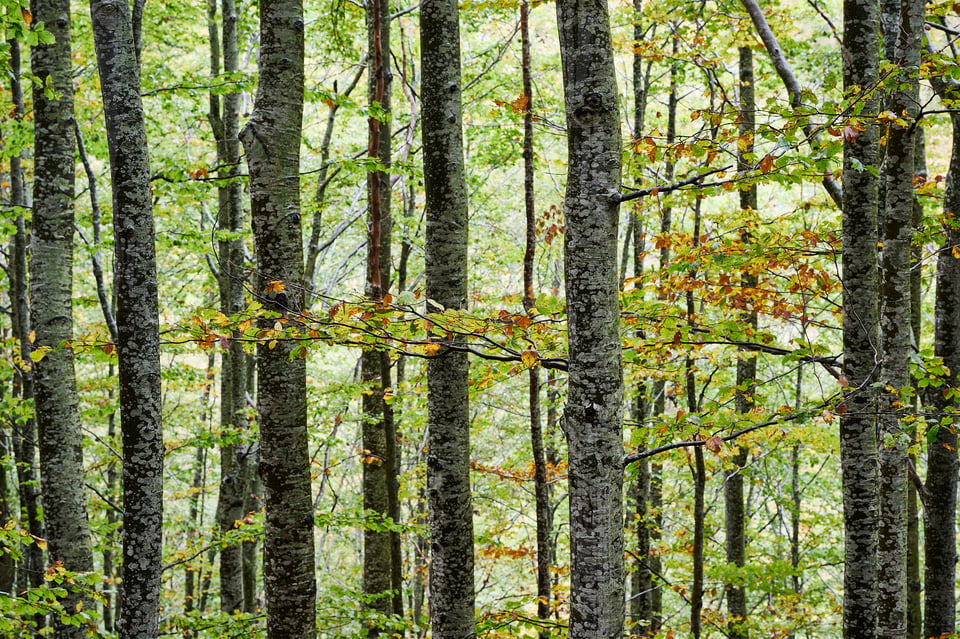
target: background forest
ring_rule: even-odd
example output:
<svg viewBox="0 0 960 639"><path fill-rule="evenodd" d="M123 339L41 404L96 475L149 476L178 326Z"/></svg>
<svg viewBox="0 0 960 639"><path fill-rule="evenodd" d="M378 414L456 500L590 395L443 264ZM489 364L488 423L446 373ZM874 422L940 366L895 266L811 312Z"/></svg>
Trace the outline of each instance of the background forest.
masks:
<svg viewBox="0 0 960 639"><path fill-rule="evenodd" d="M0 635L8 637L623 637L946 637L955 631L956 374L960 373L960 125L952 97L959 83L957 6L951 2L688 0L598 2L317 0L132 1L3 0L4 107L0 111L2 261L0 339Z"/></svg>

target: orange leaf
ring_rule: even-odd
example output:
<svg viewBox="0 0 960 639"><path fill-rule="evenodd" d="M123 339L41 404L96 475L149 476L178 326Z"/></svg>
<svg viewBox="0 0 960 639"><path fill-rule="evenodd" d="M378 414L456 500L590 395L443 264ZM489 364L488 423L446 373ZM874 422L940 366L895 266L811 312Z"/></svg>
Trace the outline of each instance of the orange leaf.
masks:
<svg viewBox="0 0 960 639"><path fill-rule="evenodd" d="M524 350L521 354L521 359L523 364L528 368L533 366L539 361L539 357L536 351L532 350Z"/></svg>
<svg viewBox="0 0 960 639"><path fill-rule="evenodd" d="M116 348L115 344L111 343L106 343L101 346L102 352L107 355L111 355L115 352Z"/></svg>
<svg viewBox="0 0 960 639"><path fill-rule="evenodd" d="M768 154L761 160L760 165L761 172L765 174L771 172L775 167L775 161L776 157L772 155Z"/></svg>
<svg viewBox="0 0 960 639"><path fill-rule="evenodd" d="M33 20L32 12L25 8L21 9L22 16L24 23L28 25L32 24Z"/></svg>
<svg viewBox="0 0 960 639"><path fill-rule="evenodd" d="M437 343L429 343L424 345L424 351L426 355L431 356L436 355L439 351L441 349L441 345Z"/></svg>

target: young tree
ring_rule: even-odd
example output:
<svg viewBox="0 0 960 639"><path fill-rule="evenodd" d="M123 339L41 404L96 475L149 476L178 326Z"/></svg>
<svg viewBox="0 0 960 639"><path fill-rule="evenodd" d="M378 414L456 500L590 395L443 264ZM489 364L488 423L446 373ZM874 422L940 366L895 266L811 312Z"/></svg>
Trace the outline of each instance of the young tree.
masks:
<svg viewBox="0 0 960 639"><path fill-rule="evenodd" d="M459 13L456 0L425 0L421 5L422 122L426 231L426 286L428 311L463 310L467 305L467 198L464 169L461 100ZM444 346L428 363L428 435L427 480L431 546L430 586L433 635L439 639L465 639L475 636L474 545L470 482L468 363L467 353Z"/></svg>
<svg viewBox="0 0 960 639"><path fill-rule="evenodd" d="M301 0L262 0L259 5L260 33L259 82L252 116L240 134L249 167L252 224L255 244L258 298L271 315L260 320L265 329L272 329L277 322L294 320L303 310L303 250L300 219L299 178L304 82L304 24ZM315 577L312 499L310 485L310 459L307 439L306 362L293 351L297 343L281 338L274 344L259 343L257 351L257 373L261 442L260 473L263 482L266 516L264 543L264 586L266 598L267 632L268 639L306 639L315 637Z"/></svg>
<svg viewBox="0 0 960 639"><path fill-rule="evenodd" d="M389 173L379 168L388 168L391 160L391 103L390 36L391 20L388 0L371 0L366 7L368 42L368 97L372 112L368 119L368 159L380 165L368 173L367 182L368 203L367 296L373 302L380 303L389 287L391 272L391 183ZM364 382L362 439L364 452L363 477L363 501L366 514L385 520L398 518L397 445L392 409L384 399L391 384L390 357L388 352L368 349L361 354L361 378ZM364 531L363 591L368 598L368 606L384 617L394 613L402 615L402 585L398 578L402 564L398 533L372 522ZM382 628L381 620L373 619L368 629L368 637L380 636Z"/></svg>
<svg viewBox="0 0 960 639"><path fill-rule="evenodd" d="M73 337L73 259L75 148L69 0L35 0L32 14L55 39L51 44L39 44L32 49L32 71L41 82L34 86L34 189L31 244L33 249L30 272L31 322L35 336L33 348L46 350L34 365L35 409L38 432L44 517L51 562L59 561L68 572L92 572L93 558L85 496L83 458L73 348L68 344ZM93 600L81 590L70 587L62 605L69 614L83 610L92 612ZM87 636L83 624L66 625L54 614L55 636L63 639Z"/></svg>
<svg viewBox="0 0 960 639"><path fill-rule="evenodd" d="M208 118L217 143L218 175L229 180L217 188L218 198L217 224L222 235L217 244L218 251L217 276L221 311L229 317L243 310L245 294L242 185L237 178L240 172L239 111L241 94L235 91L221 96L211 91ZM229 532L244 515L245 497L255 460L251 458L252 445L225 444L221 445L220 478L217 517L222 535ZM220 412L221 429L225 432L235 429L243 433L249 426L246 415L247 399L246 372L248 356L244 352L240 341L232 340L222 357ZM235 0L222 0L222 39L218 36L216 28L216 0L209 3L210 53L211 76L219 75L222 62L224 73L235 73L238 69L239 54L237 37L238 15ZM220 607L224 612L253 611L244 605L246 600L254 598L254 592L244 592L243 576L244 566L242 546L234 543L223 547L220 552Z"/></svg>
<svg viewBox="0 0 960 639"><path fill-rule="evenodd" d="M91 15L106 122L112 180L115 244L114 279L117 315L121 426L123 449L123 593L118 623L119 637L156 637L158 632L161 564L163 447L161 429L159 330L156 265L149 165L144 116L140 94L140 69L135 47L135 31L127 3L114 0L91 0Z"/></svg>
<svg viewBox="0 0 960 639"><path fill-rule="evenodd" d="M569 493L571 552L571 610L569 632L571 639L611 639L621 637L624 628L622 408L623 390L620 349L617 254L621 152L618 98L606 1L559 0L557 6L567 127L568 167L564 206L565 225L565 275L568 318L568 395L563 424L569 451Z"/></svg>
<svg viewBox="0 0 960 639"><path fill-rule="evenodd" d="M726 561L739 569L744 568L746 561L746 506L744 500L744 486L743 471L747 461L747 449L738 446L731 458L733 467L726 473L724 487ZM753 54L750 47L739 47L739 68L740 116L739 135L748 142L738 156L738 171L749 171L751 167L747 155L753 153L756 115L753 62ZM741 349L737 363L736 374L737 391L735 405L738 414L746 416L754 407L754 386L757 373L757 362L756 353ZM730 639L745 639L749 634L745 631L747 612L746 590L742 573L738 573L735 579L726 584L729 635ZM751 185L740 191L740 207L751 220L758 203L757 185ZM741 286L746 290L757 287L757 276L746 272L741 279ZM744 314L744 324L755 330L759 321L755 309ZM745 243L752 241L749 228L741 233L741 239Z"/></svg>

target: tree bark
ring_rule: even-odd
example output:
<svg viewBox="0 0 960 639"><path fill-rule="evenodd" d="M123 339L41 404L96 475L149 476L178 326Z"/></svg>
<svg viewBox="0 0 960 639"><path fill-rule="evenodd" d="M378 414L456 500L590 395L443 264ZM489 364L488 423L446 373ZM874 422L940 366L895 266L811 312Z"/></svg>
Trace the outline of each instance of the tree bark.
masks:
<svg viewBox="0 0 960 639"><path fill-rule="evenodd" d="M240 171L239 115L240 92L229 92L221 97L211 92L208 117L217 143L218 176L228 180L218 187L217 226L219 230L217 275L221 312L230 317L243 310L245 298L242 185L237 177ZM229 533L244 516L245 498L254 461L251 455L253 444L222 444L220 454L220 468L221 478L218 495L217 516L221 534ZM236 332L222 358L220 416L220 431L230 439L234 433L242 434L250 430L246 415L247 397L247 357ZM222 37L218 37L216 20L217 0L209 0L208 8L211 49L210 70L213 77L220 73L221 56L225 74L238 70L237 9L235 0L221 0ZM242 544L225 545L220 552L220 606L222 611L232 613L244 608L245 594L243 584L244 562Z"/></svg>
<svg viewBox="0 0 960 639"><path fill-rule="evenodd" d="M937 637L955 632L955 613L956 601L955 586L957 553L955 524L959 461L958 452L957 419L943 419L950 415L950 408L955 405L955 397L947 398L940 388L935 390L932 394L932 403L941 413L935 436L928 446L923 515L924 521L924 637ZM944 201L944 242L938 253L935 312L935 354L949 370L944 386L954 389L960 386L960 346L956 337L960 334L960 304L955 291L960 290L960 261L954 251L960 251L960 220L957 215L960 210L960 116L952 115L952 148Z"/></svg>
<svg viewBox="0 0 960 639"><path fill-rule="evenodd" d="M378 637L388 626L383 622L393 613L398 602L402 613L401 583L394 582L395 548L394 539L400 533L383 528L381 521L394 521L398 516L396 486L396 435L394 431L391 407L384 400L391 383L389 353L368 349L361 354L361 378L364 384L362 437L364 453L363 476L363 498L365 515L373 518L364 530L363 589L367 606L379 614L379 618L372 618L367 629L367 637ZM381 116L368 116L368 158L387 169L391 161L390 133L391 129L390 11L388 0L369 0L366 9L368 43L367 66L369 103L372 109L379 109ZM383 170L372 170L367 174L368 216L367 275L367 296L371 302L380 303L388 290L391 274L391 185L389 173Z"/></svg>
<svg viewBox="0 0 960 639"><path fill-rule="evenodd" d="M425 0L421 5L421 29L424 184L426 199L426 285L428 298L440 304L439 308L428 301L428 312L467 308L467 200L463 161L461 103L460 48L457 1L453 0ZM443 349L428 362L428 426L427 487L430 517L431 551L430 586L433 635L440 639L466 639L475 636L475 600L473 574L474 549L469 467L468 359L466 353Z"/></svg>
<svg viewBox="0 0 960 639"><path fill-rule="evenodd" d="M303 248L301 232L299 176L304 80L304 24L301 0L264 0L259 5L260 35L259 84L252 116L240 134L250 171L251 212L261 301L266 309L280 316L260 321L264 328L272 328L280 320L294 321L303 308ZM261 442L260 475L263 482L266 514L264 545L264 585L266 598L267 632L268 639L305 639L314 637L316 592L310 466L307 434L306 377L305 359L293 351L297 343L282 338L273 343L258 343L257 368Z"/></svg>
<svg viewBox="0 0 960 639"><path fill-rule="evenodd" d="M60 562L67 571L82 573L93 571L93 557L85 495L81 429L73 350L69 343L73 337L73 261L75 149L69 0L34 0L32 7L34 18L45 25L45 29L56 38L52 44L32 48L32 72L42 82L34 87L34 146L35 170L31 243L33 248L30 273L31 325L35 335L33 348L51 348L34 366L35 412L39 435L40 465L45 524L51 562ZM68 616L82 610L93 613L93 599L81 588L64 583L69 595L61 601ZM62 639L86 637L85 624L63 624L59 615L53 615L54 636ZM45 86L51 87L56 95L48 97Z"/></svg>
<svg viewBox="0 0 960 639"><path fill-rule="evenodd" d="M568 167L564 206L565 225L565 275L568 316L569 369L568 396L563 422L569 453L569 499L571 535L571 607L569 633L570 639L610 639L621 636L624 628L622 409L623 395L619 324L617 253L621 151L619 113L607 6L605 1L560 0L557 5L567 124Z"/></svg>
<svg viewBox="0 0 960 639"><path fill-rule="evenodd" d="M907 532L908 448L912 440L901 428L900 420L909 408L905 394L910 392L909 358L912 353L910 264L912 235L915 129L918 110L918 79L915 74L919 65L924 6L922 1L900 0L894 63L899 67L899 85L888 97L888 110L903 118L903 122L890 122L886 134L887 140L884 167L885 195L880 266L880 326L882 347L880 411L878 428L881 444L879 448L879 516L877 565L878 583L878 639L900 639L906 635L907 607Z"/></svg>
<svg viewBox="0 0 960 639"><path fill-rule="evenodd" d="M876 568L878 511L877 482L876 394L871 385L878 379L877 226L877 179L873 173L877 168L877 130L871 119L877 112L877 99L871 93L878 80L878 9L874 0L844 0L844 87L847 95L863 100L860 117L850 122L844 145L842 262L843 292L843 312L842 319L844 352L843 373L848 385L841 412L840 437L845 532L844 555L844 639L861 639L875 636L877 625L877 575Z"/></svg>
<svg viewBox="0 0 960 639"><path fill-rule="evenodd" d="M724 486L725 520L725 545L727 562L742 572L746 561L746 525L747 515L744 500L743 470L747 460L747 451L738 445L730 460L733 466L726 474ZM750 47L741 47L739 51L740 137L748 140L742 151L738 152L738 171L749 171L751 163L746 154L752 154L756 112L754 88L753 55ZM739 571L735 578L725 585L728 610L728 638L733 639L746 639L747 608L745 576ZM741 349L737 360L735 409L738 415L747 415L754 407L753 393L757 372L756 353ZM749 221L753 219L758 200L756 184L740 191L740 208ZM757 286L757 277L750 273L744 273L740 284L748 300L749 290ZM743 317L743 323L747 330L756 330L758 321L756 310L748 310ZM741 239L745 246L751 242L748 225L741 233Z"/></svg>
<svg viewBox="0 0 960 639"><path fill-rule="evenodd" d="M149 166L144 117L140 95L140 77L128 4L118 0L91 0L92 23L104 104L113 188L115 256L114 286L116 291L120 390L119 395L124 462L123 471L124 511L123 560L123 591L118 627L120 637L154 637L158 633L161 559L163 447L161 429L160 364L156 266Z"/></svg>

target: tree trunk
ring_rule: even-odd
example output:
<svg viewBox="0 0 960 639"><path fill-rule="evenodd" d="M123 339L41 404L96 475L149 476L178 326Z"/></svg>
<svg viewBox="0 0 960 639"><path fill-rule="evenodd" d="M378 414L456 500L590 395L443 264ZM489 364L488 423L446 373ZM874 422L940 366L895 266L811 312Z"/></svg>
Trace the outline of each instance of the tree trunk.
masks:
<svg viewBox="0 0 960 639"><path fill-rule="evenodd" d="M85 496L82 442L73 349L66 344L74 338L72 317L75 150L69 0L33 0L33 14L56 39L52 44L32 48L32 71L42 82L34 87L34 146L35 168L31 245L30 296L31 325L35 336L33 347L51 349L34 365L35 403L45 524L51 562L60 562L67 571L83 573L93 571L93 557ZM93 599L81 589L63 583L69 592L62 602L68 615L83 610L93 613ZM66 625L54 614L54 636L63 639L87 636L85 624ZM57 97L47 97L45 86L52 87Z"/></svg>
<svg viewBox="0 0 960 639"><path fill-rule="evenodd" d="M735 578L725 585L728 610L728 638L733 639L746 639L747 606L744 569L746 557L746 513L743 488L743 470L747 460L747 450L734 444L737 450L731 457L733 468L726 473L724 485L726 561L739 570ZM755 110L753 56L750 47L741 47L739 51L740 137L748 140L744 149L738 153L738 171L748 171L752 165L746 154L753 154L753 138L755 131ZM753 393L757 370L756 353L741 349L737 360L735 409L738 415L747 415L754 407ZM749 221L753 219L758 200L756 184L740 191L740 207ZM741 280L744 297L750 299L749 289L757 287L757 277L750 273L744 273ZM747 330L756 330L758 319L756 311L748 310L743 317L743 323ZM740 233L744 246L752 240L748 229Z"/></svg>
<svg viewBox="0 0 960 639"><path fill-rule="evenodd" d="M304 80L304 24L301 0L262 0L259 6L260 28L259 84L252 116L240 135L249 165L251 210L259 284L258 297L266 309L280 315L260 322L269 331L280 320L294 321L303 309L303 250L300 221L299 176ZM312 639L315 635L315 608L316 592L310 466L307 432L306 379L305 352L295 353L296 341L280 338L274 343L258 343L257 366L261 440L260 473L265 490L264 583L266 598L267 632L268 639Z"/></svg>
<svg viewBox="0 0 960 639"><path fill-rule="evenodd" d="M219 268L217 274L221 312L230 318L244 308L244 263L242 185L236 177L240 172L239 112L240 92L230 92L221 97L211 92L208 117L217 143L217 164L222 167L217 176L230 180L218 187L218 205L217 224L221 237L218 241ZM221 480L218 497L217 518L221 534L229 533L244 516L245 495L254 460L250 456L251 444L222 444L220 454ZM220 429L230 440L233 433L246 433L249 429L247 417L246 356L240 342L233 338L222 359L220 417ZM220 74L221 48L224 73L232 73L238 70L237 11L235 0L222 0L222 39L218 37L216 20L217 0L210 0L208 8L211 49L211 76ZM234 542L223 547L220 552L220 606L222 611L230 613L243 609L244 598L243 577L244 564L242 546Z"/></svg>
<svg viewBox="0 0 960 639"><path fill-rule="evenodd" d="M388 627L383 621L390 616L398 599L392 591L403 584L394 584L394 537L398 533L384 529L380 522L391 520L397 513L390 507L398 497L391 493L396 483L396 439L393 431L391 410L383 398L391 385L389 353L368 349L361 354L361 378L364 384L362 438L365 457L363 467L363 499L365 516L372 517L364 531L363 588L366 605L380 616L371 618L367 630L367 637L377 637ZM367 66L368 84L368 99L372 109L379 109L382 116L368 116L368 158L387 169L391 160L390 133L391 129L390 15L388 0L369 0L366 9L368 44ZM371 302L380 304L389 287L391 260L391 186L389 172L373 169L367 174L368 216L367 268L367 296Z"/></svg>
<svg viewBox="0 0 960 639"><path fill-rule="evenodd" d="M945 396L939 387L931 394L934 405L941 413L934 437L928 447L924 510L924 637L937 637L955 632L955 612L956 602L955 585L957 556L955 524L959 460L958 451L957 420L947 418L956 400ZM938 252L935 312L935 355L941 358L950 373L944 381L947 388L957 388L960 384L960 345L957 338L960 333L960 301L955 293L960 287L960 261L955 254L960 248L960 222L955 215L960 209L960 116L952 115L952 151L944 201L944 243Z"/></svg>
<svg viewBox="0 0 960 639"><path fill-rule="evenodd" d="M140 95L140 79L128 4L114 0L91 0L92 23L102 90L112 176L115 244L114 283L116 293L120 390L119 395L123 449L124 532L123 537L123 591L118 627L120 637L154 637L158 631L161 559L163 446L161 431L160 364L156 266L149 166L144 117Z"/></svg>
<svg viewBox="0 0 960 639"><path fill-rule="evenodd" d="M421 6L421 28L424 183L426 199L426 296L440 305L427 304L429 313L467 308L467 201L463 161L461 106L460 49L457 3L453 0L425 0ZM465 639L475 636L473 562L473 531L469 468L468 359L466 353L443 349L428 362L428 429L427 484L430 518L431 548L430 587L433 636L442 639Z"/></svg>
<svg viewBox="0 0 960 639"><path fill-rule="evenodd" d="M905 118L903 123L891 123L887 131L886 157L884 163L885 195L880 266L880 326L882 347L879 431L879 516L877 565L878 583L878 639L899 639L905 636L907 616L907 516L908 448L912 440L901 428L900 419L910 407L904 394L910 391L909 357L912 353L910 287L910 269L914 198L913 194L915 130L917 112L918 80L914 74L920 62L920 42L923 26L923 3L915 0L901 0L894 61L901 69L900 84L889 96L888 110Z"/></svg>
<svg viewBox="0 0 960 639"><path fill-rule="evenodd" d="M535 365L528 370L528 401L530 425L531 452L534 468L534 486L537 547L536 556L537 617L542 620L548 620L550 616L551 591L551 569L553 554L552 534L553 517L543 437L540 391L540 367ZM522 94L526 98L523 123L523 154L525 229L525 249L523 259L523 307L528 314L534 313L536 297L534 275L536 251L536 237L535 170L530 38L529 17L532 8L529 1L524 0L520 6ZM541 637L547 636L547 630L540 630Z"/></svg>
<svg viewBox="0 0 960 639"><path fill-rule="evenodd" d="M14 373L14 395L22 401L28 402L34 399L34 380L29 357L30 349L29 336L31 329L27 282L28 272L29 239L22 211L17 214L12 250L11 304L13 332L19 343L19 362ZM31 535L42 538L44 534L39 505L40 499L37 478L36 453L37 430L35 420L29 417L21 423L15 423L13 431L13 445L16 464L21 517ZM26 548L24 560L18 572L18 589L37 588L43 584L44 561L42 549L35 543ZM10 40L11 92L14 114L19 121L25 113L20 72L20 51L19 40ZM20 154L10 157L10 200L14 206L28 206ZM45 627L45 616L37 615L33 620L36 631Z"/></svg>
<svg viewBox="0 0 960 639"><path fill-rule="evenodd" d="M568 318L569 368L568 396L563 423L569 449L569 493L571 552L571 605L569 635L570 639L609 639L621 637L624 625L622 409L623 393L619 325L617 251L621 150L617 91L606 1L560 0L557 6L567 123L568 169L564 205L565 225L565 276Z"/></svg>
<svg viewBox="0 0 960 639"><path fill-rule="evenodd" d="M876 394L871 385L877 380L876 362L878 358L877 257L877 179L873 173L877 166L877 131L870 118L877 113L877 98L867 98L859 117L850 123L850 133L844 141L843 233L842 244L844 376L848 388L841 407L840 438L845 530L844 557L844 638L861 639L875 636L877 625L877 574L876 569L878 506L877 487ZM878 79L877 3L871 0L844 0L844 86L846 94L873 89Z"/></svg>

